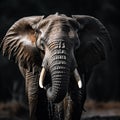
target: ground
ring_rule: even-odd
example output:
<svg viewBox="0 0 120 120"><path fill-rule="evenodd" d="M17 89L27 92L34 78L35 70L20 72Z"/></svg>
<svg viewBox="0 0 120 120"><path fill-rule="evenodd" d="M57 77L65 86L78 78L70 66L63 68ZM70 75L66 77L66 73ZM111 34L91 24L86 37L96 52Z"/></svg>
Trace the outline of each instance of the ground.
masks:
<svg viewBox="0 0 120 120"><path fill-rule="evenodd" d="M87 100L85 104L85 108L86 112L83 112L82 116L82 120L120 120L120 102L106 102L108 103L102 102L96 102L91 100ZM0 120L27 120L27 115L28 111L26 106L21 103L20 103L13 101L12 102L6 103L0 103Z"/></svg>

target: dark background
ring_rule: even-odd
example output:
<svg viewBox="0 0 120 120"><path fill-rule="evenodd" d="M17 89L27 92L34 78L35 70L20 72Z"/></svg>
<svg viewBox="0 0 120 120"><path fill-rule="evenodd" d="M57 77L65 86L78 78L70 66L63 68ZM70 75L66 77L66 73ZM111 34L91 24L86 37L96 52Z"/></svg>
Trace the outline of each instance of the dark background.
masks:
<svg viewBox="0 0 120 120"><path fill-rule="evenodd" d="M108 59L103 63L95 68L95 71L92 76L87 88L88 92L88 97L99 101L108 101L112 100L119 101L120 99L120 22L120 12L119 0L81 0L77 1L73 0L62 0L58 1L52 0L19 0L0 0L0 43L6 32L13 23L17 20L21 18L26 16L39 15L43 15L47 16L47 15L56 13L57 12L68 15L69 16L73 14L82 14L89 15L93 16L97 18L105 25L109 32L111 37L113 46L113 50L110 55ZM3 57L0 51L0 101L10 101L8 100L24 101L24 81L20 73L16 64L12 61L8 61L7 58Z"/></svg>

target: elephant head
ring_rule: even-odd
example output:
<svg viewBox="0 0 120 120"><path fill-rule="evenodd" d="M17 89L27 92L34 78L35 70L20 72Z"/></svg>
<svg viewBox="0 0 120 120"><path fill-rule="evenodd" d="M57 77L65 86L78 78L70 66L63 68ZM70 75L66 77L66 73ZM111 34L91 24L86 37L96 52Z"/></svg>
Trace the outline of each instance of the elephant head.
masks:
<svg viewBox="0 0 120 120"><path fill-rule="evenodd" d="M78 83L78 87L81 88L82 84L80 74L78 68L83 70L94 67L97 64L104 60L111 49L111 45L110 38L108 32L101 22L97 19L93 17L84 15L73 15L72 17L68 17L64 15L58 14L54 14L56 15L51 15L47 17L41 16L36 16L26 17L19 20L9 29L4 38L2 42L3 54L8 56L9 59L13 59L24 68L29 70L36 74L36 73L40 75L39 79L39 83L41 88L45 87L44 82L45 75L49 72L51 76L51 85L47 89L47 94L48 100L52 101L56 103L60 102L65 96L68 90L71 74L73 73L75 78Z"/></svg>

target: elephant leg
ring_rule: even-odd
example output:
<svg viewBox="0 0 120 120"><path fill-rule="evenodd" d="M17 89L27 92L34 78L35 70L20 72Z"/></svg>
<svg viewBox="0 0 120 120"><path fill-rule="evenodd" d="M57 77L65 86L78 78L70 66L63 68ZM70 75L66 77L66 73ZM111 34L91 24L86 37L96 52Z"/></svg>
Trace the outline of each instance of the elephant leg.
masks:
<svg viewBox="0 0 120 120"><path fill-rule="evenodd" d="M70 94L73 104L72 102L72 107L71 120L80 120L82 113L82 112L84 109L84 107L83 109L86 98L86 85L83 81L83 86L80 90L77 85L77 84L73 78L73 80L71 85L71 89Z"/></svg>
<svg viewBox="0 0 120 120"><path fill-rule="evenodd" d="M72 100L68 92L67 94L63 101L58 104L55 104L55 110L54 117L55 119L53 120L71 120L72 106Z"/></svg>
<svg viewBox="0 0 120 120"><path fill-rule="evenodd" d="M69 94L67 94L64 100L64 116L65 120L71 120L72 119L72 115L71 117L73 110L72 112L73 103L71 98Z"/></svg>
<svg viewBox="0 0 120 120"><path fill-rule="evenodd" d="M63 100L62 102L55 104L54 109L54 115L53 120L64 120L64 105Z"/></svg>
<svg viewBox="0 0 120 120"><path fill-rule="evenodd" d="M29 109L30 120L37 120L36 116L36 112L38 101L38 82L37 75L33 75L33 73L28 71L26 73L26 88L28 97Z"/></svg>
<svg viewBox="0 0 120 120"><path fill-rule="evenodd" d="M72 112L73 110L71 117L72 115L72 120L80 120L82 113L84 104L86 99L86 95L85 91L83 91L79 90L77 94L78 94L80 95L75 95L73 92L72 95L71 94L73 102L72 107ZM74 94L74 95L73 96L73 94Z"/></svg>

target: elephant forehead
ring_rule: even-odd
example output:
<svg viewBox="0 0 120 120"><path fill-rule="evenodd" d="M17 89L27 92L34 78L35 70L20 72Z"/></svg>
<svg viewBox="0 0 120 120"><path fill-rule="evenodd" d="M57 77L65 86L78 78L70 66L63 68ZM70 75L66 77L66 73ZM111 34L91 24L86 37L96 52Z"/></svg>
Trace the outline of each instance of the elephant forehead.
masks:
<svg viewBox="0 0 120 120"><path fill-rule="evenodd" d="M51 39L61 38L62 40L65 36L65 38L67 37L68 39L71 38L69 39L73 38L71 39L75 38L75 32L72 26L69 21L69 20L73 21L72 18L70 18L66 16L54 15L50 15L52 16L48 16L47 18L43 18L45 19L41 22L40 27L39 27L43 34L43 37Z"/></svg>
<svg viewBox="0 0 120 120"><path fill-rule="evenodd" d="M72 20L72 18L66 16L62 16L58 15L57 16L55 15L51 15L46 18L44 18L39 27L41 28L47 26L52 26L50 25L54 26L52 25L59 25L57 24L62 25L69 25L69 20Z"/></svg>
<svg viewBox="0 0 120 120"><path fill-rule="evenodd" d="M67 21L68 20L62 19L54 19L56 20L51 20L45 21L43 22L40 28L41 32L42 30L44 34L45 37L45 35L50 37L51 36L57 36L58 38L58 36L62 37L62 35L67 35L70 30L71 27Z"/></svg>
<svg viewBox="0 0 120 120"><path fill-rule="evenodd" d="M65 16L67 15L61 14L53 14L55 15L50 15L44 19L50 19L54 20L59 19L70 19L70 17Z"/></svg>

